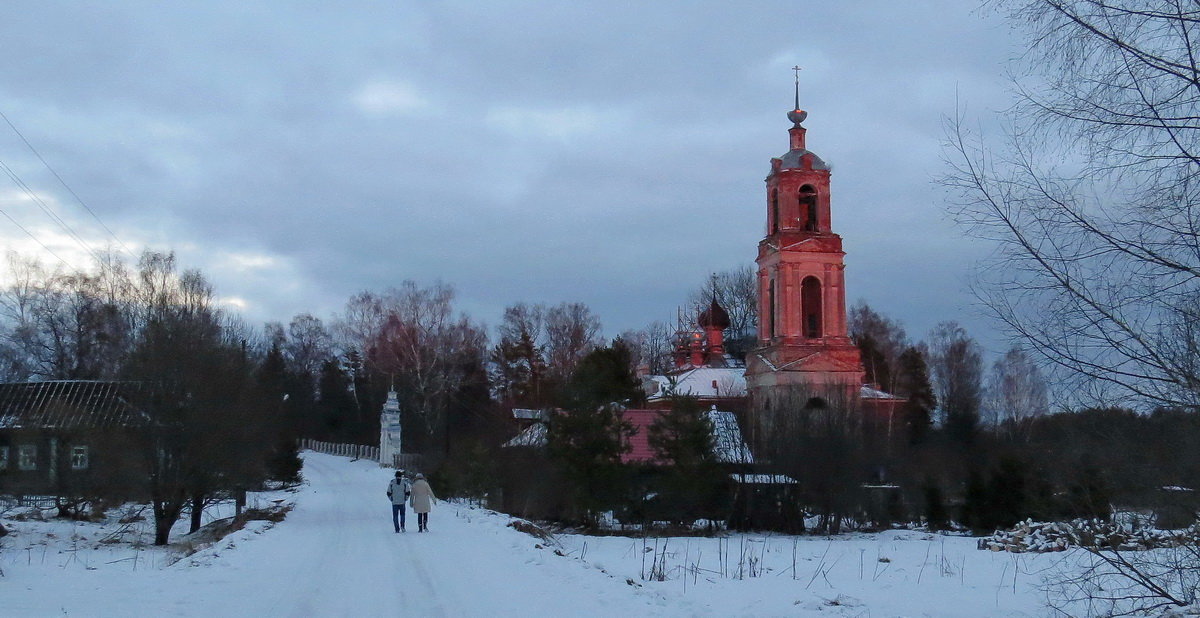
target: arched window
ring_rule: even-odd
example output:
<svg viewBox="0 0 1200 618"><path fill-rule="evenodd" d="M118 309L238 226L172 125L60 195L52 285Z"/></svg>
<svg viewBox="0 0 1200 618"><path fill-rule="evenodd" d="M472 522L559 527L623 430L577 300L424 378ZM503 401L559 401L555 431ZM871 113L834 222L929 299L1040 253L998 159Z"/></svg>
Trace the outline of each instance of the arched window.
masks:
<svg viewBox="0 0 1200 618"><path fill-rule="evenodd" d="M778 188L771 190L771 220L770 233L778 232L779 227L779 215L778 192Z"/></svg>
<svg viewBox="0 0 1200 618"><path fill-rule="evenodd" d="M800 216L804 218L804 223L803 228L807 231L818 231L817 196L816 190L810 185L805 185L800 188L798 196L799 210Z"/></svg>
<svg viewBox="0 0 1200 618"><path fill-rule="evenodd" d="M816 277L810 276L804 279L801 285L801 302L802 326L805 338L818 338L822 337L823 326L822 321L822 293L820 281Z"/></svg>

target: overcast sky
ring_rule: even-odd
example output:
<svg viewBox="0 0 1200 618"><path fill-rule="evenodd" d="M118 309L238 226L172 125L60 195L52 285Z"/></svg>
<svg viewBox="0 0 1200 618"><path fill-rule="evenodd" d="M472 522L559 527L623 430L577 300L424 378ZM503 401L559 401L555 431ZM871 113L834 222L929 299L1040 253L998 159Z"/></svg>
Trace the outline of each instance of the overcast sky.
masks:
<svg viewBox="0 0 1200 618"><path fill-rule="evenodd" d="M770 158L786 152L793 65L801 65L801 106L808 110L808 147L832 165L833 224L846 249L848 302L864 299L921 337L939 320L958 319L994 348L966 289L971 264L987 250L949 222L938 187L943 118L959 103L982 124L1011 102L1004 67L1017 52L1005 23L965 2L500 2L140 3L122 2L8 2L0 23L0 109L127 247L175 249L183 263L206 271L222 297L255 323L310 312L327 319L356 291L441 279L457 288L460 308L492 326L510 302L584 301L601 317L608 335L666 318L709 273L752 263L765 223L764 182ZM0 159L92 246L114 242L7 126L0 122ZM86 254L9 177L0 174L0 207L68 262L84 267ZM0 243L57 262L8 220L0 217Z"/></svg>

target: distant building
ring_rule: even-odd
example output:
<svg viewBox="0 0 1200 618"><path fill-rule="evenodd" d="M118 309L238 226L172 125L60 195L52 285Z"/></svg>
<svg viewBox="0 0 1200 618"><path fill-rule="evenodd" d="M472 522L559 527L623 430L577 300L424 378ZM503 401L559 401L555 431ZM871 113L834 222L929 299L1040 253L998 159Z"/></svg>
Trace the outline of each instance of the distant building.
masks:
<svg viewBox="0 0 1200 618"><path fill-rule="evenodd" d="M658 409L669 408L673 396L687 396L695 398L705 407L715 406L720 409L739 411L743 409L746 396L745 366L741 360L729 357L726 353L723 342L723 331L729 327L730 322L726 311L713 299L708 307L699 313L696 320L696 330L680 329L676 336L674 347L674 368L664 375L645 375L641 376L648 407Z"/></svg>

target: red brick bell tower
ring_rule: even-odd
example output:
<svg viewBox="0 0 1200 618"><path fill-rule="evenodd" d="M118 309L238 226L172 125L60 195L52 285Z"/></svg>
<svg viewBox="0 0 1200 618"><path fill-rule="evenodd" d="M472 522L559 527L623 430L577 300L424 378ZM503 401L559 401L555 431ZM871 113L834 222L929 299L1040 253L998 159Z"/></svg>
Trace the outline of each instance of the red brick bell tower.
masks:
<svg viewBox="0 0 1200 618"><path fill-rule="evenodd" d="M749 391L757 392L777 386L800 384L818 387L839 385L858 389L863 385L864 372L859 352L847 335L842 239L832 231L829 166L806 147L804 122L808 113L800 109L797 84L796 108L786 115L791 122L789 152L771 160L771 170L766 179L767 225L765 238L758 244L759 322L759 347L748 355L746 376Z"/></svg>

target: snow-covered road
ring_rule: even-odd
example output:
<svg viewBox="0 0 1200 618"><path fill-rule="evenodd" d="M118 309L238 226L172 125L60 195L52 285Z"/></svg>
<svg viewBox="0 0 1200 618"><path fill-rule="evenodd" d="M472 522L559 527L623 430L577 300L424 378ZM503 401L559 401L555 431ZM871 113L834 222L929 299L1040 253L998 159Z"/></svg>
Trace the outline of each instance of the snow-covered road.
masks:
<svg viewBox="0 0 1200 618"><path fill-rule="evenodd" d="M99 553L82 560L58 555L39 561L12 554L0 582L0 616L476 616L653 615L692 615L705 612L611 576L572 557L556 555L551 548L538 549L538 540L508 527L506 516L464 506L438 503L430 517L430 533L416 533L414 517L406 534L393 533L385 490L391 472L368 462L306 452L304 472L307 484L295 497L296 507L283 523L267 531L244 530L168 568L142 567L135 571L129 561L108 565ZM70 534L88 535L86 524Z"/></svg>

